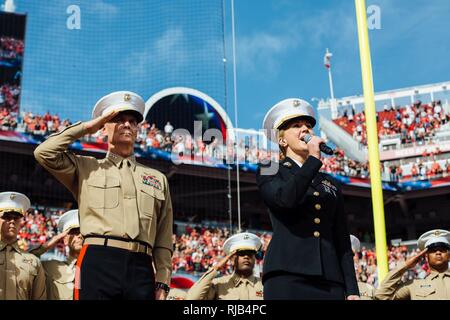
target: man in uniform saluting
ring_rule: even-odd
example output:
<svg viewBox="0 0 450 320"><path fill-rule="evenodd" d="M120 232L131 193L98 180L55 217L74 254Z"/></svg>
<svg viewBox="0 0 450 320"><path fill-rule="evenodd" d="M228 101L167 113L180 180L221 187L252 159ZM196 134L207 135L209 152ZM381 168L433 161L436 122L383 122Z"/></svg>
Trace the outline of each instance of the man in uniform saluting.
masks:
<svg viewBox="0 0 450 320"><path fill-rule="evenodd" d="M375 299L380 300L450 300L450 273L449 266L450 232L438 229L429 231L421 235L418 241L418 246L421 251L420 253L408 259L405 263L390 271L383 281L375 291ZM422 256L425 256L429 265L431 272L423 279L414 279L405 283L400 282L403 274L409 269L414 267L419 261Z"/></svg>
<svg viewBox="0 0 450 320"><path fill-rule="evenodd" d="M30 208L30 200L25 195L15 192L2 192L0 195L0 223L1 229L0 252L0 300L46 300L45 274L42 265L38 258L31 254L23 251L19 248L17 241L17 236L22 223L25 212Z"/></svg>
<svg viewBox="0 0 450 320"><path fill-rule="evenodd" d="M42 263L46 276L47 300L73 300L74 284L76 267L76 263L83 244L83 239L80 233L78 214L78 210L70 210L63 214L60 218L57 226L59 234L50 240L45 246L41 246L31 251L31 253L39 257L44 253L55 246L62 238L65 246L68 250L68 258L64 261L55 260L43 261Z"/></svg>
<svg viewBox="0 0 450 320"><path fill-rule="evenodd" d="M165 299L169 288L171 270L173 213L167 178L159 171L143 166L136 161L134 154L134 143L137 137L138 125L143 119L144 105L143 99L135 93L127 91L118 91L102 97L93 108L93 120L84 123L78 122L62 131L52 135L33 152L38 162L70 190L78 202L81 233L84 239L84 245L77 262L77 273L75 283L74 299ZM108 152L105 159L99 160L92 157L75 155L67 149L76 140L87 134L94 134L101 128L108 138Z"/></svg>
<svg viewBox="0 0 450 320"><path fill-rule="evenodd" d="M255 235L251 233L239 233L229 238L224 244L224 251L227 256L221 260L218 264L207 271L190 289L185 300L263 300L263 286L261 280L253 275L253 271L255 264L255 255L262 245L261 240ZM234 255L234 273L231 275L223 276L215 279L218 272L226 263Z"/></svg>

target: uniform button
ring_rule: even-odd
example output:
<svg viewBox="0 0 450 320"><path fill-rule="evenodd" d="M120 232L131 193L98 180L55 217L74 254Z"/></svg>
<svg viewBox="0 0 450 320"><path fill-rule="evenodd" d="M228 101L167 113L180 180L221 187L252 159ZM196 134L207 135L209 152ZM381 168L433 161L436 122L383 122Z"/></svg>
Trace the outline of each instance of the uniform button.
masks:
<svg viewBox="0 0 450 320"><path fill-rule="evenodd" d="M320 232L316 231L314 233L314 237L318 238L319 236L320 238Z"/></svg>
<svg viewBox="0 0 450 320"><path fill-rule="evenodd" d="M315 208L316 210L320 210L321 209L321 205L319 204L315 204Z"/></svg>
<svg viewBox="0 0 450 320"><path fill-rule="evenodd" d="M320 194L320 193L316 191L312 194L315 196L319 196Z"/></svg>
<svg viewBox="0 0 450 320"><path fill-rule="evenodd" d="M320 218L315 218L314 221L316 224L320 224L321 221Z"/></svg>

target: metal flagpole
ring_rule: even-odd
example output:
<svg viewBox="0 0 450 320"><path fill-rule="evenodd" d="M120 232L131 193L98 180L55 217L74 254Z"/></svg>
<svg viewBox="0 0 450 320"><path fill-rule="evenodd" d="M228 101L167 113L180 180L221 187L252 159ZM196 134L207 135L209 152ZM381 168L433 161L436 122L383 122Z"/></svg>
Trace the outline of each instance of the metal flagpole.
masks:
<svg viewBox="0 0 450 320"><path fill-rule="evenodd" d="M383 202L383 197L381 179L378 143L375 103L374 100L374 93L371 62L370 45L368 36L368 32L365 0L355 0L360 55L365 107L369 157L371 188L376 249L378 270L378 278L380 283L384 279L388 271L388 267L386 237L385 220Z"/></svg>
<svg viewBox="0 0 450 320"><path fill-rule="evenodd" d="M337 114L337 108L335 102L334 92L332 75L331 68L331 61L332 53L330 53L327 47L326 52L324 58L324 64L328 71L329 82L330 92L331 109L332 115L332 119L336 119L338 115Z"/></svg>
<svg viewBox="0 0 450 320"><path fill-rule="evenodd" d="M325 56L329 64L327 65L326 66L328 70L329 81L330 91L331 99L334 100L334 94L333 83L331 70L331 66L330 59L332 55L329 51L327 47Z"/></svg>
<svg viewBox="0 0 450 320"><path fill-rule="evenodd" d="M223 19L222 23L223 35L223 40L224 56L223 60L224 66L224 71L225 93L225 108L228 113L228 95L227 84L228 86L227 79L228 79L227 74L227 69L226 65L227 61L226 56L226 52L225 29L225 24L226 18L225 14L226 10L225 1L227 0L223 0L222 3ZM232 233L233 226L232 225L232 202L231 179L231 167L228 160L229 160L226 153L225 158L227 169L227 192L228 206L228 210L230 233ZM227 135L227 140L231 138Z"/></svg>
<svg viewBox="0 0 450 320"><path fill-rule="evenodd" d="M237 88L236 65L236 53L235 34L235 30L234 7L234 0L231 0L232 29L232 35L233 57L233 75L234 97L234 108L235 128L238 128L238 115L237 110L238 112L237 95ZM238 147L239 144L237 140L237 135L236 137L235 146L236 158L237 158L236 169L237 195L238 222L238 233L241 232L241 220L240 199L240 178L239 176L240 172L239 168Z"/></svg>

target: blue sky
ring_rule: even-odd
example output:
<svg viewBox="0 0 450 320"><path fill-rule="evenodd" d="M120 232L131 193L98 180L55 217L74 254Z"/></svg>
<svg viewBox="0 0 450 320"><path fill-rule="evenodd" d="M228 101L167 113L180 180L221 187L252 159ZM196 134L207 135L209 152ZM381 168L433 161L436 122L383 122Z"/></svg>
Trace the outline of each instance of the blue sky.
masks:
<svg viewBox="0 0 450 320"><path fill-rule="evenodd" d="M284 98L297 96L309 100L313 97L324 98L329 97L328 75L323 65L323 57L327 46L333 54L332 62L335 97L362 94L361 73L359 58L354 1L333 1L329 0L311 1L285 0L267 1L258 1L258 9L254 10L256 1L242 1L236 0L235 5L237 43L239 123L241 127L260 126L267 108ZM450 80L450 64L447 57L450 51L450 42L448 34L450 27L450 1L442 0L425 1L421 0L385 0L383 1L367 1L367 5L378 5L381 13L381 29L368 31L371 43L374 86L376 91L380 91Z"/></svg>
<svg viewBox="0 0 450 320"><path fill-rule="evenodd" d="M36 112L55 111L74 120L85 120L89 118L91 108L97 99L111 91L128 89L139 93L146 99L167 85L190 85L209 94L229 111L230 117L234 122L231 72L230 0L226 1L225 39L228 70L227 103L225 107L223 69L221 49L221 1L143 0L128 1L96 0L85 1L63 0L33 1L29 0L16 0L17 12L28 12L28 20L23 85L22 107ZM238 109L239 127L258 129L267 110L278 101L290 97L298 97L311 101L312 97L325 98L329 96L328 78L323 63L323 55L327 46L333 54L332 63L336 98L362 93L354 1L310 0L235 0ZM450 48L448 33L450 29L450 2L446 0L381 0L367 1L367 5L377 5L381 11L381 29L369 31L375 91L380 91L450 80L450 65L447 58ZM65 11L70 4L80 5L81 13L81 30L68 30L65 26L68 15Z"/></svg>

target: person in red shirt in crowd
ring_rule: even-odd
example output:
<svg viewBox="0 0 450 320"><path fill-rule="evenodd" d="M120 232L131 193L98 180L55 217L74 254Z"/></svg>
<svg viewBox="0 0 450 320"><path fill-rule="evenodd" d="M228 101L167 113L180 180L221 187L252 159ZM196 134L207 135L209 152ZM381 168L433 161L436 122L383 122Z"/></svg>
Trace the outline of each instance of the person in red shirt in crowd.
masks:
<svg viewBox="0 0 450 320"><path fill-rule="evenodd" d="M50 114L48 110L44 116L43 115L43 120L47 122L52 120L52 118L53 118Z"/></svg>
<svg viewBox="0 0 450 320"><path fill-rule="evenodd" d="M431 175L437 175L442 173L443 171L439 163L435 160L433 163L430 172L431 170Z"/></svg>

